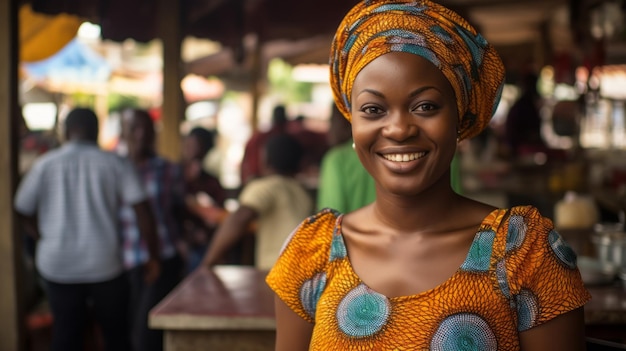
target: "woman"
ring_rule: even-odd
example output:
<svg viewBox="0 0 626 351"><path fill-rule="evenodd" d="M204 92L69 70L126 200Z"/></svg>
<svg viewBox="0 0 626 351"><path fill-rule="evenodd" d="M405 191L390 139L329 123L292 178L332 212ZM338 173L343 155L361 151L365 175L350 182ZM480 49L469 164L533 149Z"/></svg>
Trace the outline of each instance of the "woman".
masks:
<svg viewBox="0 0 626 351"><path fill-rule="evenodd" d="M202 127L195 127L184 137L182 145L182 161L184 172L186 210L183 217L185 244L183 248L186 254L186 272L190 273L198 267L216 229L216 225L204 220L200 213L204 209L209 208L215 212L220 213L225 212L224 206L227 196L226 191L222 186L219 179L205 170L203 164L207 155L215 146L215 133Z"/></svg>
<svg viewBox="0 0 626 351"><path fill-rule="evenodd" d="M499 100L504 69L498 54L468 23L450 10L428 1L367 1L357 4L345 17L335 35L331 56L331 83L338 108L351 121L356 153L376 183L376 200L370 205L346 214L327 209L304 221L292 234L266 281L276 293L277 350L559 350L584 350L583 305L591 298L581 282L573 251L565 244L548 219L541 216L533 206L500 209L462 197L453 191L450 184L450 166L459 140L475 136L486 127Z"/></svg>

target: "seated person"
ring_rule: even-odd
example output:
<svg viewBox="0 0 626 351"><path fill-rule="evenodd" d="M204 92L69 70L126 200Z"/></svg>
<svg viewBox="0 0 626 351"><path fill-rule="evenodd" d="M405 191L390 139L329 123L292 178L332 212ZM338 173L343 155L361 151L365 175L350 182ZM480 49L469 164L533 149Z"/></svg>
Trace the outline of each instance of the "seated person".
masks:
<svg viewBox="0 0 626 351"><path fill-rule="evenodd" d="M245 185L239 197L239 209L227 215L217 230L203 260L203 265L210 267L216 264L224 253L245 235L251 232L249 228L255 222L257 228L253 231L256 235L255 258L255 266L263 271L271 268L278 256L283 243L291 232L302 219L312 214L313 208L313 200L308 192L295 177L299 167L302 155L302 148L296 139L286 134L270 137L265 147L263 160L264 164L262 177L252 180ZM207 221L218 221L222 213L218 211L199 211Z"/></svg>

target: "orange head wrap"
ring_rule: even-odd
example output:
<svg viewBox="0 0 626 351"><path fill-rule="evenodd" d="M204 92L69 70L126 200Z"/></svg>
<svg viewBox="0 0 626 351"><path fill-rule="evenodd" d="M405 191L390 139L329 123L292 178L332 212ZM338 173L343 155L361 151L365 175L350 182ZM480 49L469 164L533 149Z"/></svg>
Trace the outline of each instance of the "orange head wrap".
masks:
<svg viewBox="0 0 626 351"><path fill-rule="evenodd" d="M356 5L344 18L337 30L332 44L330 60L331 67L330 78L335 101L342 114L349 120L351 115L351 96L354 79L361 69L378 57L390 52L405 52L415 54L425 58L441 70L451 85L456 95L459 124L459 139L470 138L480 133L488 124L499 102L504 81L504 67L500 58L495 49L465 20L453 11L430 1L388 0L365 0Z"/></svg>

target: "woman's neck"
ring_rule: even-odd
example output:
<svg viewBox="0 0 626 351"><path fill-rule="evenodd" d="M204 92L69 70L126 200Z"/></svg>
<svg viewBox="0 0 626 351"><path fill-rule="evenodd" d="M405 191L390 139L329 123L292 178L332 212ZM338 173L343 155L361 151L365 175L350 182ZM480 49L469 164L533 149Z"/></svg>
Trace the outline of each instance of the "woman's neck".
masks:
<svg viewBox="0 0 626 351"><path fill-rule="evenodd" d="M403 196L385 193L377 190L377 198L372 207L372 214L374 219L393 230L404 233L427 232L436 232L440 231L449 224L449 219L454 209L461 203L464 198L454 192L449 184L446 186L439 186L431 188L420 194L412 196Z"/></svg>

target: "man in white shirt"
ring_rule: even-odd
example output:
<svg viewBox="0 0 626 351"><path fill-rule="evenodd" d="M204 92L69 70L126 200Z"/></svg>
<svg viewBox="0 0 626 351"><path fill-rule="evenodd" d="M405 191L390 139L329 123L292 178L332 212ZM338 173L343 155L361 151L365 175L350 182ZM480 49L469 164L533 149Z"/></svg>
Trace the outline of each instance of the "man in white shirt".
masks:
<svg viewBox="0 0 626 351"><path fill-rule="evenodd" d="M128 281L124 274L117 216L120 205L124 202L132 204L140 223L141 232L149 243L151 258L146 265L146 279L153 282L159 274L158 252L153 216L147 201L145 192L133 167L128 160L100 149L97 144L98 130L98 120L92 109L78 108L69 113L65 122L66 143L62 147L48 152L38 159L19 185L14 202L15 209L27 225L35 227L33 231L37 244L35 261L37 269L45 282L47 296L54 320L51 351L78 351L83 349L83 335L88 306L92 306L94 315L101 329L106 351L123 351L130 349L128 330Z"/></svg>

